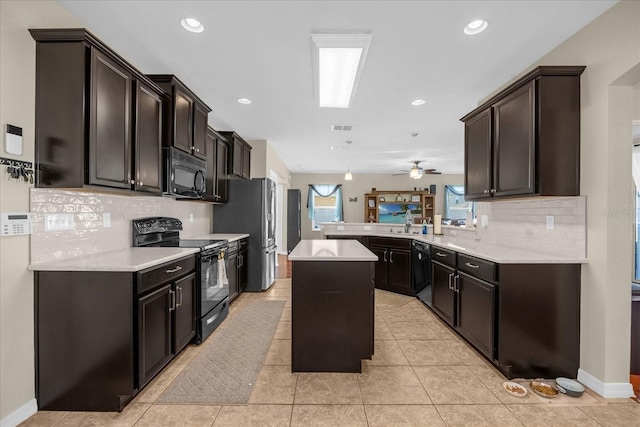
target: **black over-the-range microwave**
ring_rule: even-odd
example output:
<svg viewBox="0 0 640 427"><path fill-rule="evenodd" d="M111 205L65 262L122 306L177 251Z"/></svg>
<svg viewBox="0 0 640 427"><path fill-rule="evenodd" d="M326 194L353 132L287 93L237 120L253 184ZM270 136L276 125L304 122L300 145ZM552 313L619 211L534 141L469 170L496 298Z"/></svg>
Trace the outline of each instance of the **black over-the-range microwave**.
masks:
<svg viewBox="0 0 640 427"><path fill-rule="evenodd" d="M164 167L163 194L179 198L201 199L206 189L206 162L190 154L185 153L175 148L163 148Z"/></svg>

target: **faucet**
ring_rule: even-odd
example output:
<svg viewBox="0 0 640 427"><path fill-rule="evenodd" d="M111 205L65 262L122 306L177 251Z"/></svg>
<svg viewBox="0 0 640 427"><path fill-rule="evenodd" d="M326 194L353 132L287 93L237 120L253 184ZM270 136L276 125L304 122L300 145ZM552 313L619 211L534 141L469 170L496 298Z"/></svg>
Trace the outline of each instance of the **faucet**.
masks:
<svg viewBox="0 0 640 427"><path fill-rule="evenodd" d="M413 216L409 208L406 212L405 215L405 234L408 234L410 229L410 227L413 221Z"/></svg>

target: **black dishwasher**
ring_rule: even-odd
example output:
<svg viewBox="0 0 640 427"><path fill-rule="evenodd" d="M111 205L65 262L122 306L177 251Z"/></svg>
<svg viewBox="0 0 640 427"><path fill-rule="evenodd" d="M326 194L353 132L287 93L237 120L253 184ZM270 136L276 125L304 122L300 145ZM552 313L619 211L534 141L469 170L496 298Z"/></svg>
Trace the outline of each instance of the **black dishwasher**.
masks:
<svg viewBox="0 0 640 427"><path fill-rule="evenodd" d="M426 243L414 240L412 243L412 287L418 298L430 307L432 304L432 293L431 280L430 245Z"/></svg>

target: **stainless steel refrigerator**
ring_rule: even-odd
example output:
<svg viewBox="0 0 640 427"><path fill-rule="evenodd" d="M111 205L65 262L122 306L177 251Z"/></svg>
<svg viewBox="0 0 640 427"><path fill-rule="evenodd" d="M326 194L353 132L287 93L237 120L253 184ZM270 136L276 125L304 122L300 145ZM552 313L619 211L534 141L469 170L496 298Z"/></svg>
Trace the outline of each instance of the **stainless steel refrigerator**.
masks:
<svg viewBox="0 0 640 427"><path fill-rule="evenodd" d="M251 180L235 179L229 180L228 195L228 203L214 206L213 229L215 233L248 233L248 282L245 291L256 292L268 289L273 283L275 279L276 253L275 234L275 198L276 184L268 178L252 179Z"/></svg>

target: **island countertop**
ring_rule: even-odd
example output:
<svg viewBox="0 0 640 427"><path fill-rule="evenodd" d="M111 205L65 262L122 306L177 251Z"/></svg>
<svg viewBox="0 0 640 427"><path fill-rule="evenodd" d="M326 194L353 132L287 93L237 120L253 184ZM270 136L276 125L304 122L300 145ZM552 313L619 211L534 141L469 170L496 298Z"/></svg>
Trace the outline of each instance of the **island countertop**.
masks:
<svg viewBox="0 0 640 427"><path fill-rule="evenodd" d="M378 257L372 252L356 240L332 240L301 240L287 258L291 261L377 261Z"/></svg>

